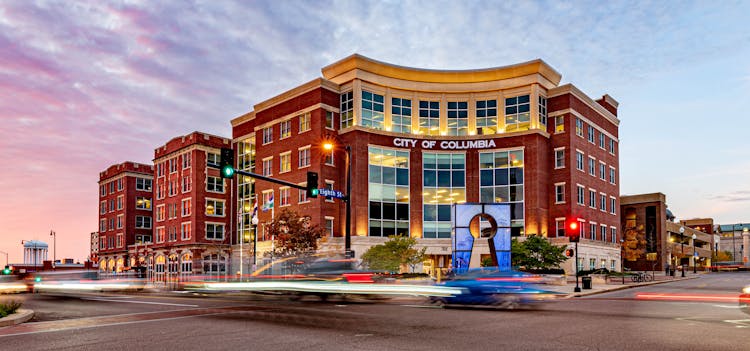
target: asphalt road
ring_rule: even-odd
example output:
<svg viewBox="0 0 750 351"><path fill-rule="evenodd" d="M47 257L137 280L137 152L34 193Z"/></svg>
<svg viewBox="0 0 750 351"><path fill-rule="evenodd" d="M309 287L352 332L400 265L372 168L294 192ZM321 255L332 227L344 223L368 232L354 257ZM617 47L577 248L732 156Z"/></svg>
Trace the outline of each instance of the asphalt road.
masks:
<svg viewBox="0 0 750 351"><path fill-rule="evenodd" d="M397 299L384 303L361 303L345 301L320 302L310 301L294 302L272 297L225 296L197 297L107 294L62 298L38 295L4 296L0 298L24 298L26 307L35 310L37 315L32 322L0 329L0 350L337 350L690 350L750 350L750 316L741 312L734 301L742 286L750 284L750 273L712 273L695 279L636 288L579 298L566 299L531 309L516 310L450 309L435 308L415 299Z"/></svg>

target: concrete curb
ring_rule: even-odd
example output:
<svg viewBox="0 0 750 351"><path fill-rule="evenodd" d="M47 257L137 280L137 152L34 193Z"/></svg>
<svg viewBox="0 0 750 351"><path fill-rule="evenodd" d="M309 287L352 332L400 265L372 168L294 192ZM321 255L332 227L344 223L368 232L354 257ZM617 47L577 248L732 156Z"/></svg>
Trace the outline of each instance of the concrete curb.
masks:
<svg viewBox="0 0 750 351"><path fill-rule="evenodd" d="M34 311L25 309L18 309L15 313L0 319L0 327L10 326L26 322L34 317Z"/></svg>
<svg viewBox="0 0 750 351"><path fill-rule="evenodd" d="M580 297L593 295L605 293L615 291L622 290L639 287L666 283L686 280L693 279L698 279L697 275L692 277L678 278L670 280L655 281L651 282L634 284L618 286L608 289L593 291L590 292L572 293L565 297L566 299L576 297Z"/></svg>

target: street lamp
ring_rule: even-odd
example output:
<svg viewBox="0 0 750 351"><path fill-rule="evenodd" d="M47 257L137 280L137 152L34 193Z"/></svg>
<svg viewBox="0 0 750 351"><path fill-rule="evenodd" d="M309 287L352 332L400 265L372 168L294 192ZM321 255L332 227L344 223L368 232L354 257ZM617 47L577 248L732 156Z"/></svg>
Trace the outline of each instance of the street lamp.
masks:
<svg viewBox="0 0 750 351"><path fill-rule="evenodd" d="M622 280L622 284L625 284L624 265L624 239L620 239L621 247L621 270Z"/></svg>
<svg viewBox="0 0 750 351"><path fill-rule="evenodd" d="M695 233L692 235L693 243L693 273L695 274L697 273L696 268L697 260L696 262L697 257L695 240L697 239L697 235Z"/></svg>
<svg viewBox="0 0 750 351"><path fill-rule="evenodd" d="M3 251L0 251L1 254L5 254L6 260L6 266L8 266L9 265L8 260L8 253Z"/></svg>
<svg viewBox="0 0 750 351"><path fill-rule="evenodd" d="M685 268L683 263L684 251L684 233L685 229L682 225L679 230L680 233L681 249L680 265L682 269L681 270L681 277L685 277Z"/></svg>
<svg viewBox="0 0 750 351"><path fill-rule="evenodd" d="M351 250L351 163L351 147L347 144L345 147L346 157L345 161L346 181L346 194L344 200L346 202L345 213L345 258L353 258L353 253ZM323 146L325 150L333 150L333 144L327 141Z"/></svg>
<svg viewBox="0 0 750 351"><path fill-rule="evenodd" d="M53 263L52 261L53 268L54 270L56 263L56 232L55 232L51 230L49 235L53 237Z"/></svg>
<svg viewBox="0 0 750 351"><path fill-rule="evenodd" d="M253 264L252 268L253 272L255 272L257 263L256 252L257 254L257 229L259 221L257 215L254 215L251 220L251 221L253 228Z"/></svg>

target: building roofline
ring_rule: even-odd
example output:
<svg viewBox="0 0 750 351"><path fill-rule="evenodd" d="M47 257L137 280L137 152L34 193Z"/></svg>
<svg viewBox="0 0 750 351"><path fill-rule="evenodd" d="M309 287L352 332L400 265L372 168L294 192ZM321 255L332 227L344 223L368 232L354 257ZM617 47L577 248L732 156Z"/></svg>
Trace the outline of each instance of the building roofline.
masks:
<svg viewBox="0 0 750 351"><path fill-rule="evenodd" d="M253 105L254 111L249 112L256 114L266 109L274 106L282 102L301 95L318 88L324 88L336 93L339 94L339 85L323 78L315 78L315 79L277 95L273 97ZM231 121L234 126L236 119Z"/></svg>
<svg viewBox="0 0 750 351"><path fill-rule="evenodd" d="M512 65L480 69L460 70L441 70L406 67L375 60L355 53L349 56L322 68L323 77L329 80L353 70L360 70L370 72L377 75L398 79L421 82L440 83L472 83L502 80L535 74L540 74L555 85L559 84L562 75L541 59L537 59Z"/></svg>
<svg viewBox="0 0 750 351"><path fill-rule="evenodd" d="M572 84L569 83L555 88L549 89L547 97L549 98L566 94L571 94L583 102L609 120L617 126L619 126L620 120L612 113ZM614 100L610 96L610 100Z"/></svg>

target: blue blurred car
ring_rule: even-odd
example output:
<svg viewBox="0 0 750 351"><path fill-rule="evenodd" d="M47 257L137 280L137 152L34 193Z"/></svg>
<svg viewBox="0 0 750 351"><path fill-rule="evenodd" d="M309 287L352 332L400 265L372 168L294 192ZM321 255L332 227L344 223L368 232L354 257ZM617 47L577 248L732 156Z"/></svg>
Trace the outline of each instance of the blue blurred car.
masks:
<svg viewBox="0 0 750 351"><path fill-rule="evenodd" d="M457 275L439 285L461 289L462 293L447 297L432 297L431 302L436 305L447 306L479 306L505 308L511 309L530 303L549 300L559 297L561 293L542 289L536 285L542 281L539 276L527 273L515 271L501 271L490 269L475 269L463 274Z"/></svg>

